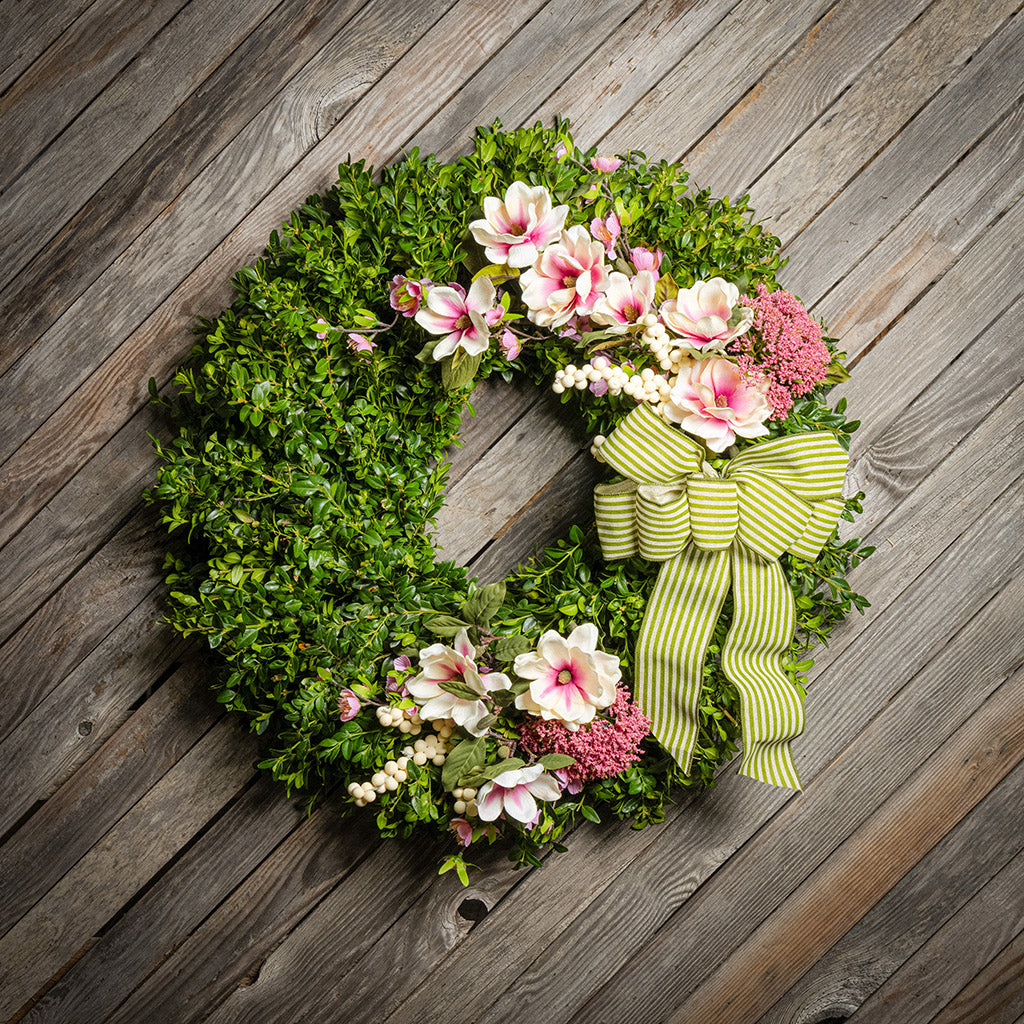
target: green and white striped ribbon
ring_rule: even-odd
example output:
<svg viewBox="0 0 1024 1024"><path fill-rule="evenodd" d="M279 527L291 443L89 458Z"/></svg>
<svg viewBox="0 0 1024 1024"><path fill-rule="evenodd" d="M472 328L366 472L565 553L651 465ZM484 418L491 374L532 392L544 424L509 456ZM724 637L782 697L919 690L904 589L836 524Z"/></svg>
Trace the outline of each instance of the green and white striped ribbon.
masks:
<svg viewBox="0 0 1024 1024"><path fill-rule="evenodd" d="M687 771L697 738L699 697L706 649L731 584L734 595L734 617L721 653L723 670L740 692L744 750L740 773L777 785L800 789L788 742L803 730L803 703L782 668L781 660L792 640L795 624L794 598L778 559L784 551L813 560L830 536L845 504L840 494L849 457L832 434L819 432L790 436L753 445L731 460L720 476L704 459L704 447L659 417L648 405L640 405L616 429L601 447L601 457L628 479L595 488L596 521L603 552L609 560L637 554L664 563L653 590L637 642L635 662L635 695L652 721L652 733Z"/></svg>

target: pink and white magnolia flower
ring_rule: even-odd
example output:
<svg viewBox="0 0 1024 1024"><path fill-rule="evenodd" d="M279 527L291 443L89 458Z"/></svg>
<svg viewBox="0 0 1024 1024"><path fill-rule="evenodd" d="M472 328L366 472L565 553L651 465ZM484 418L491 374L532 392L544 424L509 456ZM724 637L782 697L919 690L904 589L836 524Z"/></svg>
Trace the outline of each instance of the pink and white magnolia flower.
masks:
<svg viewBox="0 0 1024 1024"><path fill-rule="evenodd" d="M450 718L473 735L482 736L487 732L486 726L481 726L481 720L492 712L483 698L491 691L510 688L511 682L505 674L497 672L481 674L475 663L475 650L468 638L466 629L460 629L455 638L453 648L438 642L420 651L420 673L405 682L409 694L420 702L419 716L427 721ZM443 689L440 683L455 681L460 682L479 695L479 700L459 697Z"/></svg>
<svg viewBox="0 0 1024 1024"><path fill-rule="evenodd" d="M651 271L643 270L632 279L617 271L610 273L607 290L598 300L591 314L591 320L604 326L613 334L624 334L629 328L637 325L643 316L649 312L654 299L656 281Z"/></svg>
<svg viewBox="0 0 1024 1024"><path fill-rule="evenodd" d="M558 720L572 731L593 719L598 709L609 707L616 698L616 685L621 677L618 657L597 650L598 633L594 623L578 625L566 639L551 629L542 635L536 651L518 655L513 662L514 673L530 682L528 689L516 697L515 706L541 718Z"/></svg>
<svg viewBox="0 0 1024 1024"><path fill-rule="evenodd" d="M536 800L555 801L561 797L561 790L556 780L546 773L541 764L534 765L508 771L485 783L479 790L476 798L479 818L484 821L493 821L502 813L525 824L530 824L538 818L539 812Z"/></svg>
<svg viewBox="0 0 1024 1024"><path fill-rule="evenodd" d="M618 169L622 164L622 160L614 157L596 156L591 158L591 166L600 173L611 173Z"/></svg>
<svg viewBox="0 0 1024 1024"><path fill-rule="evenodd" d="M668 328L683 339L683 346L699 353L704 352L723 351L728 343L749 329L753 320L753 311L744 306L741 320L730 328L729 321L734 307L740 301L737 287L721 278L716 277L706 281L698 281L689 289L680 289L676 298L664 301L660 308L661 317Z"/></svg>
<svg viewBox="0 0 1024 1024"><path fill-rule="evenodd" d="M482 354L488 347L491 327L501 319L504 311L495 305L496 295L493 283L488 277L480 277L471 287L468 296L463 288L457 284L433 287L428 290L425 303L415 314L415 322L432 334L445 335L434 349L433 358L439 360L451 355L460 346L470 355Z"/></svg>
<svg viewBox="0 0 1024 1024"><path fill-rule="evenodd" d="M621 233L621 224L616 214L612 211L605 219L595 218L591 221L590 229L592 236L602 242L608 255L614 255L615 242Z"/></svg>
<svg viewBox="0 0 1024 1024"><path fill-rule="evenodd" d="M704 360L687 359L663 409L663 415L669 420L679 423L682 429L704 440L711 451L721 452L734 443L737 435L750 438L767 435L768 429L764 424L771 411L762 387L746 383L738 366L726 357L713 356Z"/></svg>
<svg viewBox="0 0 1024 1024"><path fill-rule="evenodd" d="M494 197L485 197L483 204L484 217L470 223L469 230L478 244L484 246L486 256L493 264L505 264L514 268L523 268L531 265L543 249L558 238L563 228L568 211L568 205L552 206L550 192L543 186L532 187L521 181L515 181L507 188L504 201Z"/></svg>
<svg viewBox="0 0 1024 1024"><path fill-rule="evenodd" d="M604 264L604 246L590 236L585 227L577 224L562 232L560 241L548 246L532 266L521 277L523 299L528 308L528 318L540 326L551 328L565 324L574 316L590 313L606 286L608 271Z"/></svg>
<svg viewBox="0 0 1024 1024"><path fill-rule="evenodd" d="M656 279L659 275L660 268L664 253L659 249L652 250L639 246L630 249L630 261L638 272L646 270L651 271Z"/></svg>

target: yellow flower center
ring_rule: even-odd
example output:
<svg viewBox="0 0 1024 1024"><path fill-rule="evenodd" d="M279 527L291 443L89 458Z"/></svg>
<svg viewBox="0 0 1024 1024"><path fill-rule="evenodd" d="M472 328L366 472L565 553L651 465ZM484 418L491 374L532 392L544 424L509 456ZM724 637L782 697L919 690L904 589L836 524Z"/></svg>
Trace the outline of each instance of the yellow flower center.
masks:
<svg viewBox="0 0 1024 1024"><path fill-rule="evenodd" d="M557 676L557 682L562 685L565 685L572 681L572 674L570 670L566 669L562 669Z"/></svg>

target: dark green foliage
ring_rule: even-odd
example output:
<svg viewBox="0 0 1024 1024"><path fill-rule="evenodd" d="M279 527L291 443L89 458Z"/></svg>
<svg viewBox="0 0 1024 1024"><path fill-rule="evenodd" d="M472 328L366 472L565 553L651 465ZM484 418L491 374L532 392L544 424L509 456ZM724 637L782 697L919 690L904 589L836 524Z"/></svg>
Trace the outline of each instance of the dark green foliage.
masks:
<svg viewBox="0 0 1024 1024"><path fill-rule="evenodd" d="M464 241L484 196L499 194L515 179L548 186L557 202L576 203L569 220L580 224L616 208L633 243L659 248L680 287L712 274L775 286L778 241L752 221L746 205L686 191L686 174L676 165L649 162L634 152L613 175L596 175L563 126L537 127L514 132L480 128L473 154L447 166L414 151L376 178L362 163L341 165L338 182L325 196L311 196L272 237L264 257L237 272L235 302L216 319L204 323L191 359L175 377L176 439L158 449L163 465L150 493L168 528L180 538L166 562L170 621L181 634L198 636L221 656L218 699L273 738L264 765L289 787L310 793L364 779L397 756L408 738L378 724L369 705L351 721L339 722L337 700L342 687L382 704L401 702L383 688L394 657L454 635L465 622L496 668L504 668L545 630L596 622L604 649L619 654L628 680L630 654L657 566L646 562L604 563L591 534L580 530L513 574L501 589L473 590L463 569L436 559L429 528L444 500L447 449L454 443L472 379L522 370L538 383L581 354L577 342L547 336L510 365L496 345L473 367L443 381L437 363L417 360L427 338L419 326L388 308L388 283L393 274L469 285L474 259ZM534 863L538 840L553 841L581 815L631 817L638 826L661 820L673 785L710 784L715 767L735 751L737 694L720 670L716 654L729 620L725 610L705 670L701 737L689 778L651 740L642 764L545 809L539 827L511 835L518 857ZM798 645L821 642L850 607L865 603L846 584L846 571L867 551L834 540L814 566L791 559L788 569L798 598ZM382 835L404 835L419 823L451 818L440 767L429 765L409 766L409 781L360 813L375 813ZM785 429L834 429L843 440L855 426L823 405L820 392L798 403ZM633 402L626 398L578 404L589 428L607 433ZM467 743L463 767L486 773L508 753ZM362 330L379 345L372 355L351 350L345 331Z"/></svg>

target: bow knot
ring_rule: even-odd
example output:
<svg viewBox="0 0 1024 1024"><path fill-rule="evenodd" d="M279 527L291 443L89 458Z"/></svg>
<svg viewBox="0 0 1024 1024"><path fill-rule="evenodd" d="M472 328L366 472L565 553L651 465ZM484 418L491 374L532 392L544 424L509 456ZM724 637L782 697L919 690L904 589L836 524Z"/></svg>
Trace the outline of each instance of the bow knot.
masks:
<svg viewBox="0 0 1024 1024"><path fill-rule="evenodd" d="M601 457L628 479L594 489L597 527L605 558L620 558L635 554L664 563L650 600L637 645L635 676L637 696L651 720L655 737L688 769L697 735L697 710L705 649L728 589L733 584L736 599L732 626L722 650L722 668L740 691L742 725L746 741L742 772L776 784L800 788L787 742L803 729L803 705L781 667L781 657L792 641L795 618L792 594L777 559L784 551L812 560L828 540L844 506L841 490L848 457L833 435L821 432L784 437L752 446L731 460L720 474L704 459L704 448L642 404L625 419L602 446Z"/></svg>

